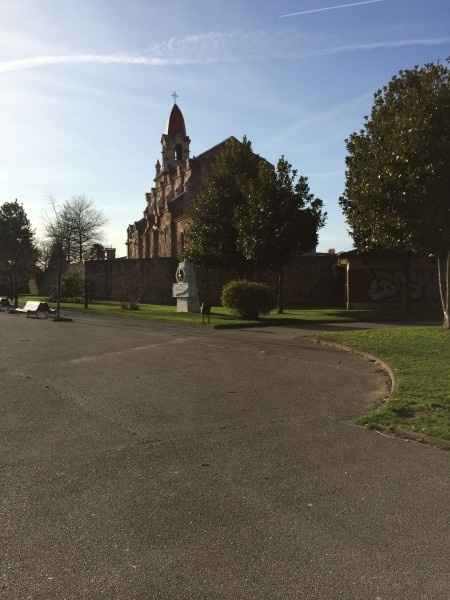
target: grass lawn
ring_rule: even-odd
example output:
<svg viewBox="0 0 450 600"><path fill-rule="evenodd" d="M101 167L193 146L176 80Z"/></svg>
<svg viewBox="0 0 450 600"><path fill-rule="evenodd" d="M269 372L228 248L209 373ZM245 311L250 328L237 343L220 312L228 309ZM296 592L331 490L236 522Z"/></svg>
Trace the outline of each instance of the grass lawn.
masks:
<svg viewBox="0 0 450 600"><path fill-rule="evenodd" d="M391 321L404 320L404 316L398 308L390 307L380 309L368 308L358 308L347 311L342 308L327 307L323 308L290 308L280 315L275 311L256 320L242 320L226 308L220 306L212 308L210 322L215 328L254 327L274 325L275 326L300 326L304 323L319 323L370 321ZM170 321L182 323L201 324L201 315L192 313L177 313L175 306L149 304L141 304L139 310L133 311L122 309L120 303L115 301L98 301L90 303L87 312L105 315L151 320ZM61 303L62 310L71 310L86 311L81 303ZM409 315L409 320L432 320L435 315L419 315L413 313ZM27 300L47 300L43 296L24 296L19 299L22 306Z"/></svg>
<svg viewBox="0 0 450 600"><path fill-rule="evenodd" d="M359 423L373 427L382 426L393 429L407 430L450 441L450 332L446 332L437 326L402 326L398 327L357 331L325 333L321 337L326 340L332 340L375 355L390 365L396 377L396 388L392 397L386 404L360 419Z"/></svg>
<svg viewBox="0 0 450 600"><path fill-rule="evenodd" d="M201 323L201 315L190 313L176 313L176 306L149 304L140 304L138 310L126 310L122 308L119 302L111 301L94 301L89 304L89 309L84 309L84 305L79 303L65 302L61 302L61 309L64 311L76 310L83 313L88 313L126 318L150 320L169 321L184 323ZM219 310L222 311L218 314L214 312L211 316L211 324L216 325L229 321L238 325L240 321L225 311ZM46 301L46 298L41 296L24 296L19 299L19 304L23 304L28 300L39 300ZM49 302L50 306L55 307L57 303Z"/></svg>

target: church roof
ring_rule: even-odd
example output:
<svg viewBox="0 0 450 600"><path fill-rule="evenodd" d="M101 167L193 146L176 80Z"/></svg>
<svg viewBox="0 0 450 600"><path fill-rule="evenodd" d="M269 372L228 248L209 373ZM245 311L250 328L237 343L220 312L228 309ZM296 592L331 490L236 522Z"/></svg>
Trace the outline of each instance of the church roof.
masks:
<svg viewBox="0 0 450 600"><path fill-rule="evenodd" d="M168 208L173 218L178 219L184 218L189 211L193 200L201 189L204 179L211 171L217 157L225 148L230 143L242 143L235 136L231 136L189 160L189 166L191 170L191 175L184 189L168 200ZM175 104L172 109L167 128L168 135L185 135L185 128L183 115L177 105ZM146 219L144 218L130 226L130 230L144 233L146 229ZM268 161L261 156L257 155L260 160L265 162L268 166L273 167ZM147 209L146 216L147 220L151 218L151 212ZM150 194L146 194L147 204L150 199ZM173 170L176 168L172 166L168 170Z"/></svg>
<svg viewBox="0 0 450 600"><path fill-rule="evenodd" d="M238 141L234 136L230 136L221 142L212 147L200 154L196 156L191 159L191 163L209 162L215 159L218 154L223 150L226 145L233 141L237 142Z"/></svg>
<svg viewBox="0 0 450 600"><path fill-rule="evenodd" d="M172 136L180 135L186 138L186 130L184 118L182 113L180 109L176 103L175 103L170 114L167 126L167 135Z"/></svg>
<svg viewBox="0 0 450 600"><path fill-rule="evenodd" d="M169 209L173 217L178 218L184 216L188 210L194 198L200 190L203 182L203 179L211 169L217 156L223 151L226 145L233 141L240 143L234 136L230 136L221 142L189 160L192 175L188 182L188 191L185 190L173 198L169 202Z"/></svg>
<svg viewBox="0 0 450 600"><path fill-rule="evenodd" d="M208 167L213 163L216 158L224 149L227 145L233 142L241 144L240 140L238 140L235 136L231 136L200 154L194 157L190 161L191 167L194 171L199 166L203 164ZM256 155L259 159L265 163L270 167L273 168L272 164L264 158L259 155Z"/></svg>

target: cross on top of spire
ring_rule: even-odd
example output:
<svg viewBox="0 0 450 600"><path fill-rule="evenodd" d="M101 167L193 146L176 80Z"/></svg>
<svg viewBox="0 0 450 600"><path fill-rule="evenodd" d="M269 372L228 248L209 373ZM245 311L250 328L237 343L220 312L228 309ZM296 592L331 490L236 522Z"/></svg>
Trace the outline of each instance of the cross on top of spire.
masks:
<svg viewBox="0 0 450 600"><path fill-rule="evenodd" d="M176 92L175 90L171 95L174 100L174 104L178 103L177 102L177 99L179 96Z"/></svg>

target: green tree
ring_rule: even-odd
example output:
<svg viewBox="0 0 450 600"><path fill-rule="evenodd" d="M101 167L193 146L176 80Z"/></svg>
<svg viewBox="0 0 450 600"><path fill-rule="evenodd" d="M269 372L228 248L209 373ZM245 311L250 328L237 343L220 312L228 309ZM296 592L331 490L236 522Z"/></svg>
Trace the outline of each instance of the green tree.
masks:
<svg viewBox="0 0 450 600"><path fill-rule="evenodd" d="M195 199L191 211L191 221L186 252L186 256L198 264L202 264L207 267L226 267L235 270L242 276L246 273L248 262L237 244L238 233L235 220L238 208L246 202L246 198L248 181L255 178L258 171L258 164L262 159L252 152L251 142L245 136L242 143L232 137L217 158L212 172L205 182L201 190Z"/></svg>
<svg viewBox="0 0 450 600"><path fill-rule="evenodd" d="M281 156L275 169L264 163L260 163L257 178L249 181L246 201L237 208L236 226L238 230L237 245L247 261L259 268L268 268L278 274L278 311L283 313L283 296L282 298L284 268L296 255L313 250L317 246L319 229L325 224L326 214L323 210L323 203L311 193L307 177L303 176L298 177L298 173L285 158Z"/></svg>
<svg viewBox="0 0 450 600"><path fill-rule="evenodd" d="M443 327L449 329L450 214L450 73L448 65L432 63L399 72L388 84L376 92L370 118L366 116L364 127L358 132L353 133L346 142L348 151L346 188L340 202L350 227L356 248L363 252L384 249L432 255L436 258L443 315Z"/></svg>
<svg viewBox="0 0 450 600"><path fill-rule="evenodd" d="M89 250L86 257L87 260L96 260L103 259L105 256L105 248L102 244L97 242L97 243L92 244L92 245Z"/></svg>
<svg viewBox="0 0 450 600"><path fill-rule="evenodd" d="M279 310L283 308L281 292L284 267L296 254L313 249L317 243L318 230L324 224L326 215L322 210L322 202L311 194L306 176L297 178L297 173L283 156L275 168L253 152L250 141L244 137L243 143L231 139L217 160L213 170L193 204L186 255L195 262L208 266L220 266L235 269L241 276L249 276L255 268L275 270L279 277Z"/></svg>
<svg viewBox="0 0 450 600"><path fill-rule="evenodd" d="M30 222L22 205L16 200L13 202L7 202L0 206L0 261L8 274L10 285L10 295L13 299L16 307L18 303L18 295L21 287L25 287L26 283L38 257L38 252L35 244L34 235Z"/></svg>

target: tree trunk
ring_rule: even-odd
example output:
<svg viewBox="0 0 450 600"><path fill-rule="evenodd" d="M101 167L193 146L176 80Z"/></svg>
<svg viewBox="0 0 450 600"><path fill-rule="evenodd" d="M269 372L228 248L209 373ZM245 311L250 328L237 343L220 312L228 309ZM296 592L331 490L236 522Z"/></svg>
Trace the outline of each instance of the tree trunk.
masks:
<svg viewBox="0 0 450 600"><path fill-rule="evenodd" d="M87 309L89 308L88 289L88 284L86 272L86 267L84 264L84 308Z"/></svg>
<svg viewBox="0 0 450 600"><path fill-rule="evenodd" d="M245 266L244 277L247 281L253 281L255 278L255 268L253 264L249 263L248 262Z"/></svg>
<svg viewBox="0 0 450 600"><path fill-rule="evenodd" d="M59 320L60 318L60 313L61 293L62 271L62 261L61 256L58 261L57 282L57 292L56 313L56 319Z"/></svg>
<svg viewBox="0 0 450 600"><path fill-rule="evenodd" d="M283 286L284 282L284 272L283 267L281 267L278 274L278 291L277 289L278 295L277 301L278 307L278 314L283 314L284 312Z"/></svg>
<svg viewBox="0 0 450 600"><path fill-rule="evenodd" d="M403 266L403 276L404 274L402 285L402 298L401 296L402 311L407 314L410 312L411 305L409 297L410 277L410 258L409 253Z"/></svg>
<svg viewBox="0 0 450 600"><path fill-rule="evenodd" d="M350 292L350 264L348 261L346 265L345 280L345 291L346 305L346 309L347 311L351 309Z"/></svg>
<svg viewBox="0 0 450 600"><path fill-rule="evenodd" d="M450 292L449 288L450 280L450 252L447 252L446 261L446 272L445 295L444 297L445 301L445 307L443 325L443 329L450 330L449 306L449 302Z"/></svg>
<svg viewBox="0 0 450 600"><path fill-rule="evenodd" d="M8 297L12 302L14 299L13 286L12 275L12 271L9 271L8 274Z"/></svg>
<svg viewBox="0 0 450 600"><path fill-rule="evenodd" d="M209 305L210 305L210 294L209 275L209 270L208 266L205 266L205 297L204 301Z"/></svg>
<svg viewBox="0 0 450 600"><path fill-rule="evenodd" d="M444 259L441 255L437 257L438 281L441 303L443 314L443 322L442 327L446 330L450 330L449 300L450 294L449 286L450 282L450 252L448 252Z"/></svg>
<svg viewBox="0 0 450 600"><path fill-rule="evenodd" d="M18 308L18 300L17 279L15 267L12 272L12 290L13 296L14 308Z"/></svg>

